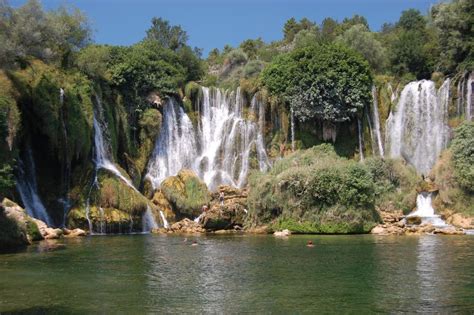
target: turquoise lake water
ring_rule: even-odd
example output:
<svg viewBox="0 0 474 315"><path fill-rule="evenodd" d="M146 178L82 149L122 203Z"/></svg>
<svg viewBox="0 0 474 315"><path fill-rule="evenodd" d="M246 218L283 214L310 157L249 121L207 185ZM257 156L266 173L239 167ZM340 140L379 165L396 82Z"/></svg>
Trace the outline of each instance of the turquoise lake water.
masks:
<svg viewBox="0 0 474 315"><path fill-rule="evenodd" d="M216 313L220 314L255 313L352 313L356 314L413 312L430 313L474 313L474 236L434 236L378 237L369 235L353 236L292 236L287 239L278 239L271 236L212 236L190 237L184 242L185 236L130 235L126 236L99 236L39 243L20 253L0 255L0 312L39 313ZM313 240L315 248L305 247L307 240ZM193 239L198 241L199 246L189 246Z"/></svg>

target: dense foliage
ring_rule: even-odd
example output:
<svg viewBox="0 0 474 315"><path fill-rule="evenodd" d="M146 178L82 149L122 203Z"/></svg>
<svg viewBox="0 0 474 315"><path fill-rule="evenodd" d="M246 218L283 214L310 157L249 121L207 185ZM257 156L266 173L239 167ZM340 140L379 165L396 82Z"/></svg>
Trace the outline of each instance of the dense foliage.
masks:
<svg viewBox="0 0 474 315"><path fill-rule="evenodd" d="M471 192L474 192L474 123L466 123L458 127L455 131L455 137L452 143L453 158L455 174L457 180L461 187Z"/></svg>
<svg viewBox="0 0 474 315"><path fill-rule="evenodd" d="M338 122L348 120L356 115L364 106L370 102L371 97L370 90L372 81L368 64L356 53L340 45L328 44L329 45L311 46L293 51L278 58L262 72L262 81L271 93L281 96L289 103L298 119L304 121L315 119Z"/></svg>
<svg viewBox="0 0 474 315"><path fill-rule="evenodd" d="M250 189L249 194L250 224L272 223L276 224L276 228L289 228L295 231L319 233L360 233L369 231L378 220L374 209L375 187L371 174L366 166L351 160L338 157L331 145L320 145L304 151L299 151L277 162L268 174L256 173L251 175L249 181Z"/></svg>

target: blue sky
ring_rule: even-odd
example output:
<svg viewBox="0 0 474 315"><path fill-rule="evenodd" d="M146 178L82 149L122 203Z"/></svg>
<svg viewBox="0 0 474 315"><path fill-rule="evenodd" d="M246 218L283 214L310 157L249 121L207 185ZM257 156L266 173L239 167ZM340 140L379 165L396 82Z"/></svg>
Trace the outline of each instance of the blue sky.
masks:
<svg viewBox="0 0 474 315"><path fill-rule="evenodd" d="M99 43L104 43L118 45L128 45L138 42L144 37L146 29L150 26L151 18L155 16L167 19L173 24L180 24L187 32L190 39L189 44L204 49L204 57L213 47L222 48L226 43L236 47L244 39L262 37L266 42L282 38L282 28L285 21L292 17L299 19L305 17L319 23L326 17L331 17L339 20L357 14L365 16L368 20L372 30L378 30L384 22L393 22L397 21L402 11L412 7L418 9L423 13L428 12L430 6L440 0L299 0L140 0L42 0L43 5L47 8L55 8L62 4L69 4L79 8L87 14L91 21L94 32L94 40ZM9 0L13 6L18 6L26 2L24 0Z"/></svg>

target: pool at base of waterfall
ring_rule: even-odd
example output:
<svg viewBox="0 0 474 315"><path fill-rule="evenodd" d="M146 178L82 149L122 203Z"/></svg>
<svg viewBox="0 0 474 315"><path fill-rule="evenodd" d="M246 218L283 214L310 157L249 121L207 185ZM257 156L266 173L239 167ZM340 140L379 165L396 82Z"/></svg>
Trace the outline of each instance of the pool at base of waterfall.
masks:
<svg viewBox="0 0 474 315"><path fill-rule="evenodd" d="M306 235L277 238L269 235L259 236L177 236L151 235L101 236L40 242L19 253L0 255L0 312L45 313L270 313L376 313L420 312L425 313L472 313L474 305L474 236L436 236L432 235L397 237L379 237L371 235L336 236L312 236ZM305 246L310 239L315 247Z"/></svg>

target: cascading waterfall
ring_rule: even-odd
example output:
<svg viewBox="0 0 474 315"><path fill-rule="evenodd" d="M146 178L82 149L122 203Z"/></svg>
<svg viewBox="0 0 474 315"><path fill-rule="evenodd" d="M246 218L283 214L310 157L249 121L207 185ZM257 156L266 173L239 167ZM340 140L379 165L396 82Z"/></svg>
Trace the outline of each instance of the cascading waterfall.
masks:
<svg viewBox="0 0 474 315"><path fill-rule="evenodd" d="M359 148L360 160L363 161L364 159L363 147L362 130L361 120L358 118L357 122L358 130L358 136Z"/></svg>
<svg viewBox="0 0 474 315"><path fill-rule="evenodd" d="M95 158L94 161L97 169L106 169L111 172L118 177L123 181L130 187L136 191L138 190L133 186L130 180L123 176L121 172L117 168L112 161L112 156L110 147L109 142L104 141L104 129L106 129L105 123L100 123L104 121L103 116L103 110L100 98L96 95L97 110L94 113L93 119L94 131Z"/></svg>
<svg viewBox="0 0 474 315"><path fill-rule="evenodd" d="M95 165L94 180L90 187L86 202L86 216L89 226L89 230L91 234L95 234L93 225L90 216L90 196L94 187L99 188L99 185L97 175L99 169L105 169L109 171L119 178L131 188L138 192L129 179L122 175L113 162L111 150L109 142L105 141L104 134L107 125L105 124L103 114L103 109L100 97L96 94L96 106L93 117L94 137L94 161ZM99 234L105 234L105 226L103 210L104 209L100 208L101 222L99 228ZM133 220L130 225L133 226Z"/></svg>
<svg viewBox="0 0 474 315"><path fill-rule="evenodd" d="M239 89L234 92L224 92L218 89L211 89L202 87L202 98L200 102L198 126L194 128L189 117L180 106L170 99L164 108L162 129L156 143L155 150L148 166L147 178L151 180L153 187L157 188L165 178L175 175L183 168L192 169L208 186L210 190L214 190L221 184L241 187L245 185L248 172L250 168L250 159L254 149L260 170L265 171L270 167L261 130L263 129L262 105L256 94L251 102L250 113L258 122L243 117L243 100Z"/></svg>
<svg viewBox="0 0 474 315"><path fill-rule="evenodd" d="M466 120L471 121L472 121L473 115L472 102L473 104L473 96L472 92L474 80L474 73L471 73L467 82L466 104Z"/></svg>
<svg viewBox="0 0 474 315"><path fill-rule="evenodd" d="M142 218L142 231L145 232L150 232L154 229L156 229L158 228L158 224L157 224L153 214L150 207L148 206L146 211Z"/></svg>
<svg viewBox="0 0 474 315"><path fill-rule="evenodd" d="M373 125L377 143L378 147L378 151L380 156L383 157L384 155L383 140L382 141L381 131L380 118L378 110L378 104L376 87L374 85L372 88L372 98L373 96L372 111Z"/></svg>
<svg viewBox="0 0 474 315"><path fill-rule="evenodd" d="M408 218L415 217L419 217L421 220L421 224L430 224L436 227L446 227L448 226L444 220L442 220L440 216L435 214L435 210L432 206L432 193L426 192L421 192L417 197L416 203L417 207L415 211L406 216Z"/></svg>
<svg viewBox="0 0 474 315"><path fill-rule="evenodd" d="M447 146L449 134L448 119L448 112L450 80L447 78L437 92L434 82L425 80L413 82L409 83L403 90L396 107L390 114L387 120L386 137L389 147L389 153L392 158L402 157L415 167L421 174L427 174L436 161L442 150Z"/></svg>
<svg viewBox="0 0 474 315"><path fill-rule="evenodd" d="M291 132L291 140L292 152L296 151L295 150L295 131L294 112L292 106L290 109L290 120L291 128L290 126Z"/></svg>
<svg viewBox="0 0 474 315"><path fill-rule="evenodd" d="M21 198L23 204L27 212L30 216L43 221L49 226L52 226L52 221L48 213L39 196L37 187L35 165L31 149L26 149L26 156L24 161L19 158L18 165L18 172L16 180L16 186Z"/></svg>
<svg viewBox="0 0 474 315"><path fill-rule="evenodd" d="M167 220L165 215L164 214L162 210L160 210L160 216L162 220L163 226L165 228L169 228L169 224Z"/></svg>

